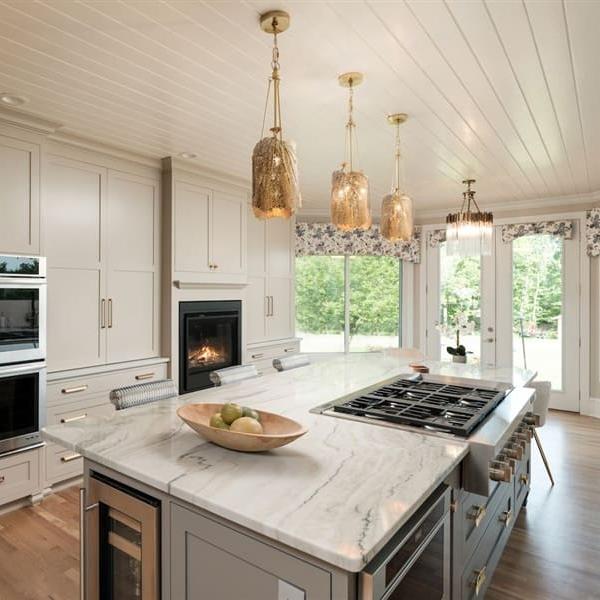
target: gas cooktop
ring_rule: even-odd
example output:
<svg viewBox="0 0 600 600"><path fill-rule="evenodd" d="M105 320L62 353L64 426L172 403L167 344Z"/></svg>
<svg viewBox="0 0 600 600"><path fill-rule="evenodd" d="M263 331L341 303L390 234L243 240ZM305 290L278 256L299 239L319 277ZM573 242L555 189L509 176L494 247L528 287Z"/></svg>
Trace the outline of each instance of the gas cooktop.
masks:
<svg viewBox="0 0 600 600"><path fill-rule="evenodd" d="M429 375L419 375L402 377L353 398L329 405L325 410L345 415L423 428L467 438L497 406L505 397L511 386L500 386L492 382L487 385L474 380L457 380Z"/></svg>

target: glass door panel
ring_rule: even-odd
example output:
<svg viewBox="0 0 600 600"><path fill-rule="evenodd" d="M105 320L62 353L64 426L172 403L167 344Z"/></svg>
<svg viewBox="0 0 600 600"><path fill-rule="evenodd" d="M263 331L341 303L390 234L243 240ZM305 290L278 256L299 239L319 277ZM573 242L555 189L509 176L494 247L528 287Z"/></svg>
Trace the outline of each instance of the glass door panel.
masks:
<svg viewBox="0 0 600 600"><path fill-rule="evenodd" d="M400 345L400 305L401 261L394 257L372 256L350 256L349 260L350 264L350 272L349 343L349 352L369 352Z"/></svg>
<svg viewBox="0 0 600 600"><path fill-rule="evenodd" d="M512 306L513 324L513 366L524 367L537 371L539 380L551 381L553 390L561 391L563 387L563 264L564 240L557 236L540 234L525 236L512 241L512 268L513 290Z"/></svg>
<svg viewBox="0 0 600 600"><path fill-rule="evenodd" d="M478 364L481 359L481 259L474 257L466 257L448 256L446 252L446 244L442 243L439 248L439 309L438 324L440 351L440 360L445 361L452 361L453 357L447 350L448 347L456 348L458 343L466 348L468 362Z"/></svg>

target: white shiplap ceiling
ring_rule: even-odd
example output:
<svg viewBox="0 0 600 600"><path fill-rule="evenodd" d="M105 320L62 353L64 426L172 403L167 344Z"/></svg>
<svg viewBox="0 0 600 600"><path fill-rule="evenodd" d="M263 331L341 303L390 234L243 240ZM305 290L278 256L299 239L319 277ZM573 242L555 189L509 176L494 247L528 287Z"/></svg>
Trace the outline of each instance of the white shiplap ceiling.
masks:
<svg viewBox="0 0 600 600"><path fill-rule="evenodd" d="M407 188L419 210L456 205L465 176L475 177L481 204L590 194L600 189L600 1L478 1L231 2L172 0L45 0L0 0L0 92L14 92L30 98L25 110L62 123L64 131L158 158L192 150L201 165L249 179L251 151L259 136L269 70L271 38L258 29L259 12L279 7L291 13L293 25L280 39L285 137L297 142L305 209L309 211L327 208L331 172L342 159L346 100L345 91L337 85L337 74L351 69L365 72L365 83L355 91L361 166L371 179L372 204L376 207L392 180L393 131L384 118L390 112L408 112L411 118L402 128Z"/></svg>

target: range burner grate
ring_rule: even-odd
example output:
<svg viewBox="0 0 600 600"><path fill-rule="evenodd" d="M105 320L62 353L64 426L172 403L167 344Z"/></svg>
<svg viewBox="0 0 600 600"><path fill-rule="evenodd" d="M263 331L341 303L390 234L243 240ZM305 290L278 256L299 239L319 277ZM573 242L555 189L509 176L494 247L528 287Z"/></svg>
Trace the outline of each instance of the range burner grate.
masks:
<svg viewBox="0 0 600 600"><path fill-rule="evenodd" d="M411 379L400 379L359 397L334 406L333 410L337 412L418 427L423 427L464 437L468 436L502 400L507 392L483 387L474 387Z"/></svg>

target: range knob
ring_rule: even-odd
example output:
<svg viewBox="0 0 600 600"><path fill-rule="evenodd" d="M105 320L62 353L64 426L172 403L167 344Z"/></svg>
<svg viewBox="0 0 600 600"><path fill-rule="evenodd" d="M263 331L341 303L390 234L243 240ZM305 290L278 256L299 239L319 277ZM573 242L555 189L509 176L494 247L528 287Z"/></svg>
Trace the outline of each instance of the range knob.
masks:
<svg viewBox="0 0 600 600"><path fill-rule="evenodd" d="M493 481L506 482L510 483L512 480L513 471L508 463L494 461L490 464L489 471L489 476Z"/></svg>
<svg viewBox="0 0 600 600"><path fill-rule="evenodd" d="M531 413L529 413L523 418L523 422L528 425L531 426L536 426L538 422L538 420L536 416Z"/></svg>
<svg viewBox="0 0 600 600"><path fill-rule="evenodd" d="M523 456L523 450L522 446L516 443L512 443L508 442L503 451L505 455L512 459L517 460L521 460Z"/></svg>

